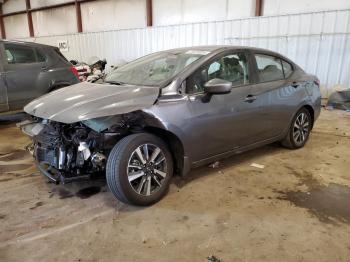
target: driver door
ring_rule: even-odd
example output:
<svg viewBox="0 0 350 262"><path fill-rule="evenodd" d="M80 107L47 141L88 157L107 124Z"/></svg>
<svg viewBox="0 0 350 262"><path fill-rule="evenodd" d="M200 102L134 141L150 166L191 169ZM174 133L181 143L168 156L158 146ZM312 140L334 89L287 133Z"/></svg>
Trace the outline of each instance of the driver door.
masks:
<svg viewBox="0 0 350 262"><path fill-rule="evenodd" d="M189 96L189 110L191 113L191 124L194 128L191 134L191 139L196 146L192 148L195 162L223 153L234 150L242 146L250 144L255 134L254 117L256 110L249 99L251 91L251 84L253 81L249 55L245 51L237 52L230 51L218 56L197 71L186 80L186 91ZM204 102L203 98L206 94L204 92L204 84L208 81L217 78L232 82L233 89L229 94L213 95L209 102Z"/></svg>

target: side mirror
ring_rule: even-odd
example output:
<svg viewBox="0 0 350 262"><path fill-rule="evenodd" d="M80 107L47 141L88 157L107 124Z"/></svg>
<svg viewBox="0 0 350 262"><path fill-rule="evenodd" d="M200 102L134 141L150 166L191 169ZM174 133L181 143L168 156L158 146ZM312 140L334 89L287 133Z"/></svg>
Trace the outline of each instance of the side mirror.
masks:
<svg viewBox="0 0 350 262"><path fill-rule="evenodd" d="M208 94L213 95L222 94L226 94L231 92L232 86L232 82L217 78L215 78L205 83L204 87L204 91Z"/></svg>
<svg viewBox="0 0 350 262"><path fill-rule="evenodd" d="M205 83L204 86L205 95L202 98L202 102L206 103L210 102L212 95L225 94L227 94L231 92L232 87L232 83L228 81L222 79L216 78L213 79Z"/></svg>

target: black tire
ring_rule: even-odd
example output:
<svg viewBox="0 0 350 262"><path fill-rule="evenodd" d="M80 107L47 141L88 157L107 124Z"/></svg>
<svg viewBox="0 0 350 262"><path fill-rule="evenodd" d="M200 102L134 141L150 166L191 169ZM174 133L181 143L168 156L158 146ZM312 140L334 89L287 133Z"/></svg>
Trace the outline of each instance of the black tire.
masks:
<svg viewBox="0 0 350 262"><path fill-rule="evenodd" d="M281 141L281 144L285 147L291 149L297 149L301 148L305 145L309 138L313 123L312 122L312 118L309 112L306 108L301 108L296 114L293 119L287 134L284 140ZM294 126L297 125L297 121L299 120L302 115L302 114L306 117L306 121L308 122L307 128L304 127L304 131L306 132L302 141L298 141L295 137L295 133L297 133L298 129L298 128ZM299 132L301 132L300 129Z"/></svg>
<svg viewBox="0 0 350 262"><path fill-rule="evenodd" d="M130 135L120 140L114 147L110 153L107 161L106 172L106 179L109 188L116 198L125 203L136 205L145 206L153 204L159 201L167 192L173 173L173 163L172 156L163 140L151 134L145 133L136 134ZM156 191L149 195L142 195L136 192L129 181L128 172L129 168L129 161L137 148L145 144L153 145L161 150L161 152L165 159L166 166L164 167L166 170L166 176L162 180L162 184ZM139 178L143 179L143 176ZM150 178L154 183L154 181Z"/></svg>

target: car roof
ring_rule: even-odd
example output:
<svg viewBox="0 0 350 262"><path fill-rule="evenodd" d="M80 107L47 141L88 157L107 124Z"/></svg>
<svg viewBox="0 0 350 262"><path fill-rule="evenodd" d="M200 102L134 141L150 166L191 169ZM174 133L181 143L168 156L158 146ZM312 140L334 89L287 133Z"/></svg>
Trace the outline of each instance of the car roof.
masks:
<svg viewBox="0 0 350 262"><path fill-rule="evenodd" d="M0 40L0 43L5 43L22 44L30 46L41 46L54 48L56 47L48 45L36 43L35 42L31 42L16 40L2 40L4 39Z"/></svg>
<svg viewBox="0 0 350 262"><path fill-rule="evenodd" d="M223 45L222 45L205 45L201 46L185 47L173 49L161 51L159 52L172 52L176 53L177 52L198 51L205 51L212 55L216 53L217 54L223 51L228 50L249 50L257 53L261 53L265 54L279 57L287 61L292 64L296 67L298 67L293 61L281 54L271 50L261 48L246 46Z"/></svg>
<svg viewBox="0 0 350 262"><path fill-rule="evenodd" d="M271 50L253 47L247 46L243 46L223 45L204 45L202 46L198 46L184 47L167 50L163 50L166 52L168 51L173 52L182 51L182 52L186 51L190 51L194 50L203 51L213 52L225 50L233 50L238 49L243 50L241 49L247 50L258 51L263 52L276 53L272 51Z"/></svg>

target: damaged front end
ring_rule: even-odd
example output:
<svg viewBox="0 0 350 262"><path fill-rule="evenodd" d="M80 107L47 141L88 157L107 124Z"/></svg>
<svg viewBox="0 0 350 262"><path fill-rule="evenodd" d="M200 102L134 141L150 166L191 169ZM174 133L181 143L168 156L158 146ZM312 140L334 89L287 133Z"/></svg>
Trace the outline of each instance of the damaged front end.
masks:
<svg viewBox="0 0 350 262"><path fill-rule="evenodd" d="M104 172L107 158L110 151L115 144L123 137L132 132L130 125L137 120L135 114L130 114L105 117L69 124L62 123L39 118L33 118L33 120L20 123L19 125L23 132L32 138L33 142L32 146L28 148L35 158L38 169L51 181L55 183L66 183L81 179L87 179L96 174Z"/></svg>
<svg viewBox="0 0 350 262"><path fill-rule="evenodd" d="M143 109L153 106L159 95L159 87L124 85L115 85L108 83L99 84L85 83L80 83L75 85L57 90L34 100L24 107L24 111L33 117L31 121L27 121L20 124L21 129L33 139L32 151L40 171L55 183L66 183L76 179L87 178L96 173L104 172L107 157L113 146L122 138L132 132L131 128L140 125L139 118Z"/></svg>

